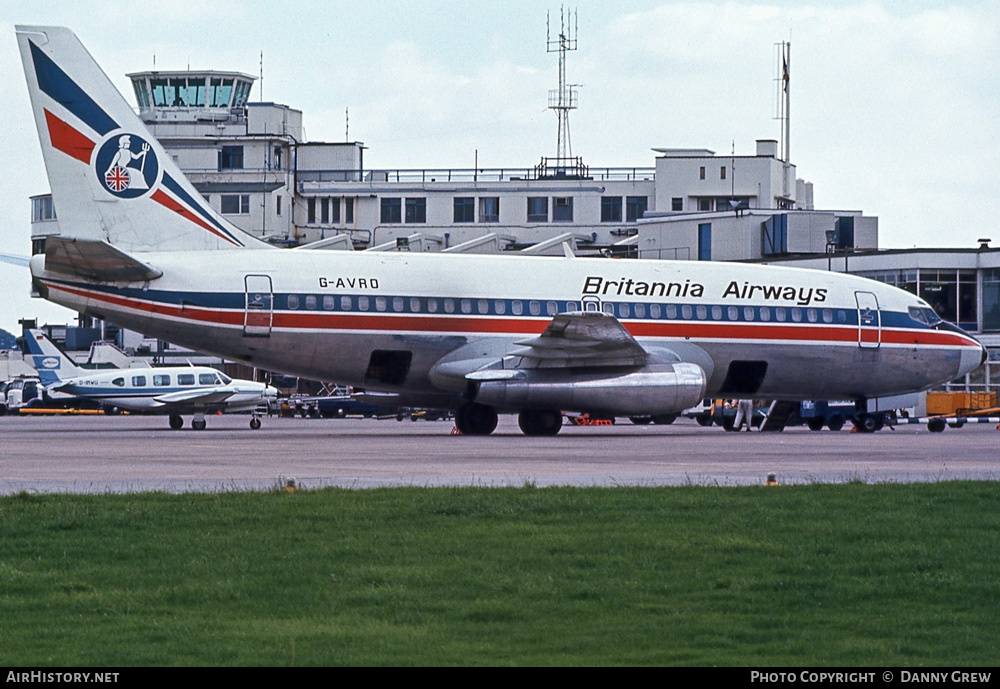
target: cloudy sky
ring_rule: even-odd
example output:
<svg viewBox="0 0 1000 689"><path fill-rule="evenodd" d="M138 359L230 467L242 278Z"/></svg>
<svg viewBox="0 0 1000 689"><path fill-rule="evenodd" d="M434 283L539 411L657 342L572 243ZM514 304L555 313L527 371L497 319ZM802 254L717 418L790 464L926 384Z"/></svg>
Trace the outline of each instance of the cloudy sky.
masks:
<svg viewBox="0 0 1000 689"><path fill-rule="evenodd" d="M591 166L653 166L653 147L694 147L752 155L756 138L780 138L780 124L774 120L775 42L792 41L792 157L800 176L814 183L817 208L860 209L879 218L882 247L972 247L979 236L1000 240L995 220L1000 189L1000 3L907 1L831 2L613 2L577 1L579 49L568 57L567 80L579 86L579 109L571 114L572 151ZM153 69L214 69L259 73L262 52L264 80L251 95L303 110L308 140L344 140L345 110L349 110L349 138L366 143L366 168L472 167L477 156L482 167L531 167L544 155L556 155L556 118L546 107L548 90L557 87L557 55L546 53L546 8L557 27L560 7L531 0L479 2L391 0L295 3L198 0L77 2L4 0L0 28L0 118L6 155L0 166L0 253L27 255L30 251L30 196L48 191L13 30L15 24L59 24L72 28L130 101L134 100L125 72ZM0 262L0 328L14 331L21 316L62 323L72 315L28 297L27 270Z"/></svg>

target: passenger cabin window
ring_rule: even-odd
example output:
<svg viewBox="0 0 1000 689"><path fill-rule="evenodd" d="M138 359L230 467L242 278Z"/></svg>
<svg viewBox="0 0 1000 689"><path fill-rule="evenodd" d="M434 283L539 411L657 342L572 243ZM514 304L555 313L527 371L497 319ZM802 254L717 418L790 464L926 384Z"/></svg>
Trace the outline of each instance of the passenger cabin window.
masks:
<svg viewBox="0 0 1000 689"><path fill-rule="evenodd" d="M164 387L170 386L171 382L171 377L167 374L157 374L153 376L153 386Z"/></svg>
<svg viewBox="0 0 1000 689"><path fill-rule="evenodd" d="M132 376L132 386L138 388L146 386L146 376Z"/></svg>
<svg viewBox="0 0 1000 689"><path fill-rule="evenodd" d="M195 374L178 374L178 385L190 386L195 384Z"/></svg>
<svg viewBox="0 0 1000 689"><path fill-rule="evenodd" d="M125 378L123 377L118 377L118 378L113 379L112 384L118 387L124 387L125 385Z"/></svg>

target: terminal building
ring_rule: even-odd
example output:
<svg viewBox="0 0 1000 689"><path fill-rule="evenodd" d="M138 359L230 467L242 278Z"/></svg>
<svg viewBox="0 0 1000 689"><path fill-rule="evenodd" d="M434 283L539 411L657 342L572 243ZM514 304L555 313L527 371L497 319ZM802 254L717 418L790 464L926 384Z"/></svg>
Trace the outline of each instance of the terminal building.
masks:
<svg viewBox="0 0 1000 689"><path fill-rule="evenodd" d="M575 254L627 258L764 262L850 272L894 284L923 296L945 318L976 334L1000 360L1000 251L984 245L963 250L879 250L878 219L857 210L815 209L812 184L798 177L796 166L781 156L777 140L757 139L751 152L726 155L707 149L653 148L649 167L592 167L578 157L541 158L539 164L497 169L366 169L362 141L312 142L305 139L302 112L283 104L250 101L255 77L239 72L201 71L149 71L130 74L139 116L214 209L244 231L279 246L331 250L391 250L465 252L512 252L563 255L567 244ZM58 213L49 194L32 197L32 253L44 252L45 237L59 233ZM163 345L125 343L121 335L120 346L163 350Z"/></svg>

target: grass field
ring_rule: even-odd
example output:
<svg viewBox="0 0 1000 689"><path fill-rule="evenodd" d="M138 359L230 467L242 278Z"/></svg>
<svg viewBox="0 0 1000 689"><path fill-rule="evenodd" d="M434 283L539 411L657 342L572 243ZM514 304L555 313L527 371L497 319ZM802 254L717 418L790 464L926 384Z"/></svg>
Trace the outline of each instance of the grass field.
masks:
<svg viewBox="0 0 1000 689"><path fill-rule="evenodd" d="M0 499L0 664L9 666L252 665L646 665L995 665L1000 658L1000 484L964 483L727 488L392 489L171 495L59 496L18 495Z"/></svg>

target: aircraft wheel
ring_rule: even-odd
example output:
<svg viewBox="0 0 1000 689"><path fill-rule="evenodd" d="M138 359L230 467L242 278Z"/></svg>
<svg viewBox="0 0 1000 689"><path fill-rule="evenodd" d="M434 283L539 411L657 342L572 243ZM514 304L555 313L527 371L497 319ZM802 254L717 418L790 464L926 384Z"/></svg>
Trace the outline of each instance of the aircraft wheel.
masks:
<svg viewBox="0 0 1000 689"><path fill-rule="evenodd" d="M928 421L927 427L929 431L937 433L943 432L947 426L946 422L942 419L932 419Z"/></svg>
<svg viewBox="0 0 1000 689"><path fill-rule="evenodd" d="M709 415L699 415L695 417L696 422L701 426L706 427L712 426L713 422L713 418Z"/></svg>
<svg viewBox="0 0 1000 689"><path fill-rule="evenodd" d="M250 421L249 425L252 430L258 430L261 426L261 422L259 418L253 417Z"/></svg>
<svg viewBox="0 0 1000 689"><path fill-rule="evenodd" d="M834 431L840 431L845 423L844 418L839 415L833 415L828 419L827 424L829 430Z"/></svg>
<svg viewBox="0 0 1000 689"><path fill-rule="evenodd" d="M169 418L169 422L170 428L174 430L178 430L182 428L184 424L183 419L180 415L175 414L171 414Z"/></svg>
<svg viewBox="0 0 1000 689"><path fill-rule="evenodd" d="M821 431L824 426L824 419L821 417L813 417L807 420L807 424L808 428L812 431Z"/></svg>
<svg viewBox="0 0 1000 689"><path fill-rule="evenodd" d="M673 423L677 418L679 414L665 414L663 415L657 415L652 417L653 423L659 425L668 425Z"/></svg>
<svg viewBox="0 0 1000 689"><path fill-rule="evenodd" d="M206 421L203 419L200 420L196 419L192 419L191 426L193 430L204 430L207 425Z"/></svg>
<svg viewBox="0 0 1000 689"><path fill-rule="evenodd" d="M456 414L456 426L463 435L489 435L495 430L498 420L496 410L488 405L470 403L461 406Z"/></svg>
<svg viewBox="0 0 1000 689"><path fill-rule="evenodd" d="M629 418L632 423L636 425L645 425L649 424L653 421L652 417L644 416L633 416Z"/></svg>
<svg viewBox="0 0 1000 689"><path fill-rule="evenodd" d="M853 422L859 432L868 433L872 433L880 429L881 427L880 419L872 414L864 413L856 416Z"/></svg>
<svg viewBox="0 0 1000 689"><path fill-rule="evenodd" d="M563 418L561 412L557 410L535 409L528 409L521 411L518 417L519 426L526 436L554 436L561 430Z"/></svg>

